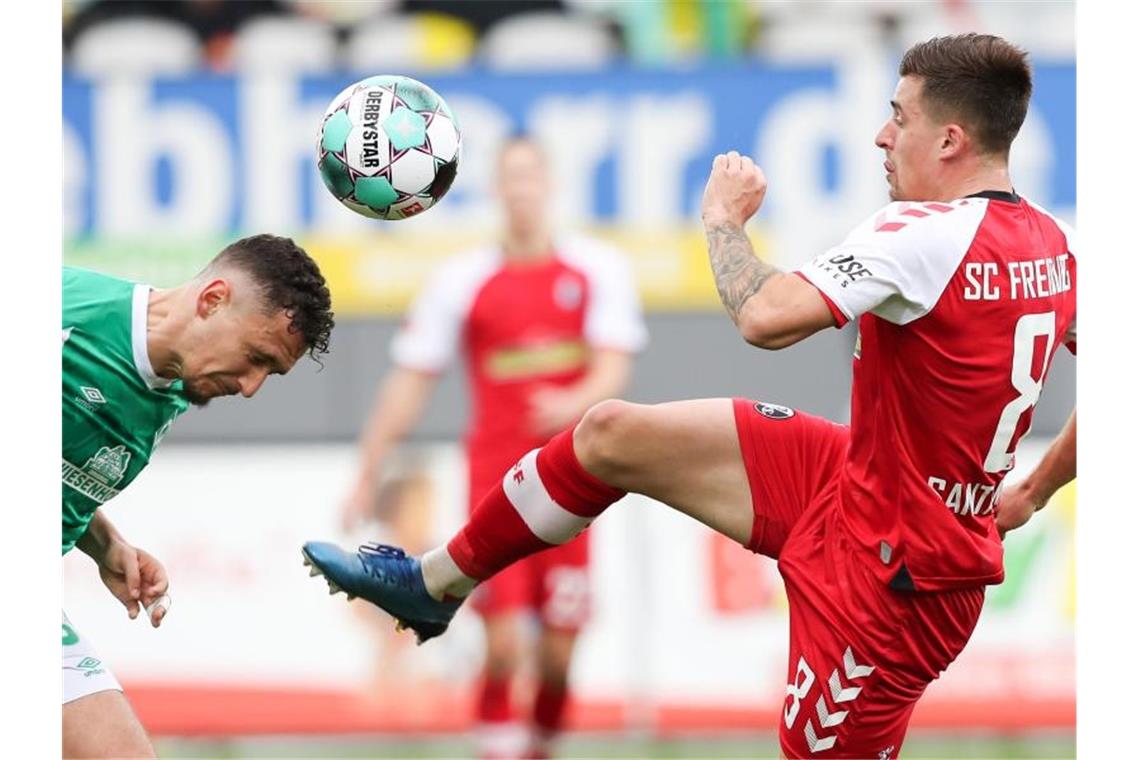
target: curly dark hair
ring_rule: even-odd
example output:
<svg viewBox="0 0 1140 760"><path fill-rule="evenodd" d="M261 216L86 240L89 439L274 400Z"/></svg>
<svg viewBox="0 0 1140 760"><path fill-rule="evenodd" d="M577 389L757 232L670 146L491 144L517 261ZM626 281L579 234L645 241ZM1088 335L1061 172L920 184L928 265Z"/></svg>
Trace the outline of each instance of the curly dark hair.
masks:
<svg viewBox="0 0 1140 760"><path fill-rule="evenodd" d="M240 239L226 246L211 262L210 267L224 265L237 267L249 275L260 289L268 313L284 310L290 318L290 331L300 333L310 356L315 360L319 354L327 353L331 332L335 324L331 307L331 297L327 284L316 263L306 252L290 238L269 234L259 234Z"/></svg>

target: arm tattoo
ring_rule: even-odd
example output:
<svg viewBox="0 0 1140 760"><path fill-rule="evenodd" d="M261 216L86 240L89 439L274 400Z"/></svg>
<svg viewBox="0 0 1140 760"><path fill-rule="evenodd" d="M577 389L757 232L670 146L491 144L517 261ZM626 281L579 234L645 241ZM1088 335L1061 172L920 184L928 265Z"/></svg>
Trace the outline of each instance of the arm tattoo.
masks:
<svg viewBox="0 0 1140 760"><path fill-rule="evenodd" d="M735 324L739 322L739 316L745 302L761 288L766 281L780 270L756 257L751 242L741 227L730 224L720 224L708 230L707 235L710 262L720 298Z"/></svg>

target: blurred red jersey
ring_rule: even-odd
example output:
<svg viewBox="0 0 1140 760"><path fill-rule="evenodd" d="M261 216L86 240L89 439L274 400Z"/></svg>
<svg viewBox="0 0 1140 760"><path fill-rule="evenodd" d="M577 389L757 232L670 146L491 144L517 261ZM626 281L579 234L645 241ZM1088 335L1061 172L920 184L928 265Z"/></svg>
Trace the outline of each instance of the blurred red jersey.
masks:
<svg viewBox="0 0 1140 760"><path fill-rule="evenodd" d="M843 243L813 260L797 273L820 289L840 326L858 318L859 335L854 358L850 447L840 478L840 517L882 579L900 589L934 590L998 583L1003 579L1002 548L993 512L1005 474L1012 468L1017 441L1029 430L1032 414L1055 351L1062 342L1076 353L1076 270L1074 233L1069 227L1027 201L1009 193L989 192L946 203L893 203L856 228Z"/></svg>
<svg viewBox="0 0 1140 760"><path fill-rule="evenodd" d="M577 238L558 241L553 255L538 262L507 262L497 247L479 249L460 255L442 265L416 301L407 320L392 344L392 359L401 366L435 372L441 371L460 353L464 354L473 415L466 436L474 489L481 495L522 454L547 442L531 428L529 396L543 386L564 386L580 380L588 368L592 348L605 348L633 352L643 347L647 337L631 272L622 255L593 240ZM490 484L483 484L482 471L487 471Z"/></svg>

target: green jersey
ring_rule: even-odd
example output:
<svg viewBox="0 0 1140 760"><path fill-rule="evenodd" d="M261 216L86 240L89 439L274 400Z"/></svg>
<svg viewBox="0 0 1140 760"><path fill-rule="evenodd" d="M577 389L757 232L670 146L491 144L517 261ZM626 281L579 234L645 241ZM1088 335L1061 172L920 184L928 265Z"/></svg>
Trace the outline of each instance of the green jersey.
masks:
<svg viewBox="0 0 1140 760"><path fill-rule="evenodd" d="M147 351L147 316L150 288L90 271L65 267L63 279L62 417L62 552L67 553L84 533L97 508L129 485L147 464L155 447L178 415L190 405L181 391L181 382L165 380L154 374Z"/></svg>

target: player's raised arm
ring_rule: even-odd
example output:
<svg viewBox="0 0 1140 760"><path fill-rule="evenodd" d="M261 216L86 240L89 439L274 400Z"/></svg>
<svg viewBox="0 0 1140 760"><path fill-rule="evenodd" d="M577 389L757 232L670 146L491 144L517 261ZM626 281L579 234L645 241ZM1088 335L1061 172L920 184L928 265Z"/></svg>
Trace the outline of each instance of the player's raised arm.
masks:
<svg viewBox="0 0 1140 760"><path fill-rule="evenodd" d="M1054 493L1076 478L1076 412L1074 411L1035 469L1023 480L1005 489L996 508L996 519L999 532L1003 537L1007 531L1020 527L1029 521L1035 512L1043 509Z"/></svg>
<svg viewBox="0 0 1140 760"><path fill-rule="evenodd" d="M743 227L762 205L768 182L763 173L750 158L733 151L715 158L702 201L702 220L706 230L710 262L720 298L744 339L754 346L769 349L780 349L793 344L824 328L836 325L832 313L817 289L798 277L789 275L758 258Z"/></svg>

